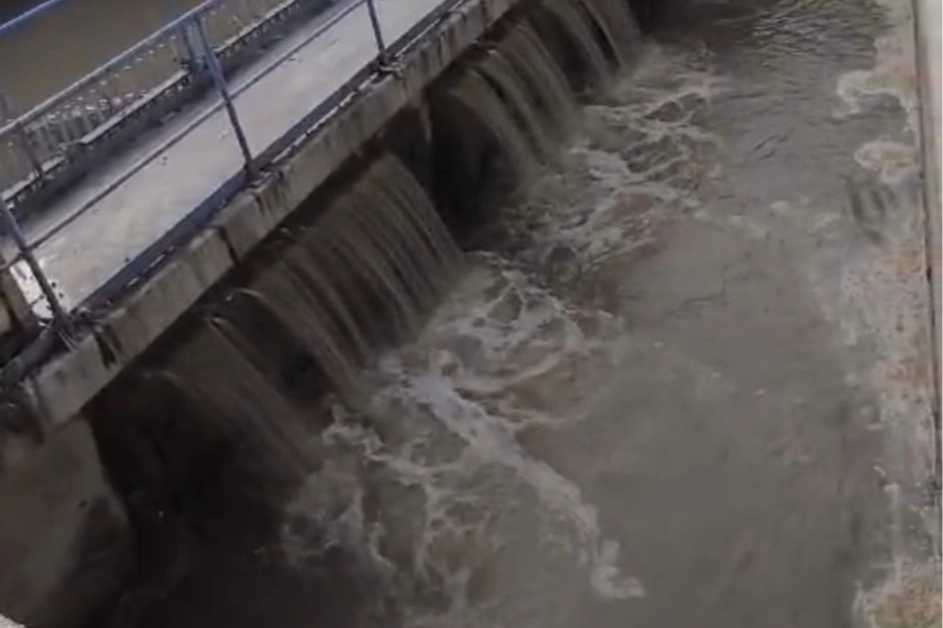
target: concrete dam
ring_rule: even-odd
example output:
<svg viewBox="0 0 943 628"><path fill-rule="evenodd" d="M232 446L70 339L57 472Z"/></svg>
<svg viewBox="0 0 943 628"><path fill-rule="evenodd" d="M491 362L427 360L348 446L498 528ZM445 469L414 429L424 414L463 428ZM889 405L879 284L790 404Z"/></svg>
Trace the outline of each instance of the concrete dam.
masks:
<svg viewBox="0 0 943 628"><path fill-rule="evenodd" d="M196 92L126 138L117 130L74 177L56 169L0 198L12 209L56 295L43 297L11 262L0 276L6 306L0 463L0 616L32 628L198 626L361 627L791 625L807 628L916 626L939 620L938 390L935 386L932 223L937 211L913 10L889 0L637 0L377 0L270 10L288 28L256 55L219 53L222 79L247 90ZM46 86L32 84L25 55L22 69L3 68L21 99L42 102ZM251 72L282 51L287 60L263 78ZM251 141L220 130L228 112ZM245 161L213 161L238 141ZM360 34L381 55L359 58Z"/></svg>

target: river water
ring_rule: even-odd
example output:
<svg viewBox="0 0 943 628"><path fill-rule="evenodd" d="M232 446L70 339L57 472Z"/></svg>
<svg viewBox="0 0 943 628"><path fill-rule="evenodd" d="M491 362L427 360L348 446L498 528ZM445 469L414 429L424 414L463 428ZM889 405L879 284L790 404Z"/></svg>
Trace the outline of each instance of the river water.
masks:
<svg viewBox="0 0 943 628"><path fill-rule="evenodd" d="M22 113L65 88L83 75L92 71L157 29L170 19L199 4L198 0L71 0L31 21L27 25L0 39L0 89L11 103L16 113ZM0 8L1 23L39 4L36 0L15 0Z"/></svg>
<svg viewBox="0 0 943 628"><path fill-rule="evenodd" d="M363 373L358 403L328 402L329 425L318 438L323 464L291 498L277 536L220 546L149 608L146 626L386 626L439 627L794 626L806 628L867 625L872 592L925 550L923 493L932 463L927 315L909 5L897 0L673 0L661 14L632 67L581 108L577 129L556 160L537 174L525 198L500 210L419 336L382 356Z"/></svg>
<svg viewBox="0 0 943 628"><path fill-rule="evenodd" d="M328 433L341 461L328 477L349 488L341 520L373 543L370 556L393 556L389 586L397 587L404 563L412 571L397 599L417 599L406 623L437 626L848 625L857 592L886 548L881 425L924 410L929 398L889 399L879 372L920 345L922 287L919 276L874 279L873 257L905 258L919 227L915 154L907 129L905 60L874 58L874 38L883 31L881 6L844 2L695 2L675 4L677 15L644 50L637 66L601 102L586 107L581 137L565 151L562 168L538 178L527 201L501 213L502 241L470 256L468 271L417 341L385 357L372 373L371 428L341 406ZM899 326L889 339L880 327L891 319ZM300 497L301 513L324 507ZM288 534L293 549L313 546Z"/></svg>

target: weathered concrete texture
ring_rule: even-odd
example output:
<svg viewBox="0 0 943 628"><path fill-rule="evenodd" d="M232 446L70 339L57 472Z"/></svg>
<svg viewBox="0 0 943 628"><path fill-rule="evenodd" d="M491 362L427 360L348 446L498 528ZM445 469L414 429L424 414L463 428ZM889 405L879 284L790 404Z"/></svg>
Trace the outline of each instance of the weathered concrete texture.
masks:
<svg viewBox="0 0 943 628"><path fill-rule="evenodd" d="M935 344L936 376L940 377L940 357L941 303L941 284L943 280L941 261L941 234L943 227L941 220L941 113L943 109L943 82L941 78L941 58L943 54L941 47L941 2L937 0L915 0L917 55L921 101L922 146L924 155L925 191L929 228L928 239L936 332Z"/></svg>
<svg viewBox="0 0 943 628"><path fill-rule="evenodd" d="M24 328L30 326L35 320L29 304L16 280L9 269L0 271L0 347ZM3 349L0 348L0 359L6 359ZM0 267L6 263L2 255L0 255Z"/></svg>
<svg viewBox="0 0 943 628"><path fill-rule="evenodd" d="M71 418L129 362L140 353L320 185L367 140L377 132L403 107L421 98L422 90L511 8L514 0L473 0L456 9L397 61L397 72L378 78L325 122L291 147L274 173L230 202L210 227L185 248L177 252L173 260L137 290L99 326L96 332L81 339L73 349L49 362L23 382L35 414L47 425L62 424Z"/></svg>
<svg viewBox="0 0 943 628"><path fill-rule="evenodd" d="M104 475L90 428L85 420L76 420L55 434L42 445L5 468L0 476L0 572L0 611L31 626L42 628L76 624L110 593L115 591L129 557L129 537L124 513Z"/></svg>

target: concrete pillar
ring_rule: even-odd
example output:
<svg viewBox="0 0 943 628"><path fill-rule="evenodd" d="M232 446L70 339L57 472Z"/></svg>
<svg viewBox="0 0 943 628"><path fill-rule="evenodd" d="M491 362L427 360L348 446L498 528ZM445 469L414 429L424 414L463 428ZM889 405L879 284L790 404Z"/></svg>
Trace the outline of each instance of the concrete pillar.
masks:
<svg viewBox="0 0 943 628"><path fill-rule="evenodd" d="M0 270L0 306L0 338L13 329L27 329L33 326L35 319L28 302L21 288L14 278L10 270ZM6 261L0 253L0 267L6 266Z"/></svg>
<svg viewBox="0 0 943 628"><path fill-rule="evenodd" d="M90 427L85 419L77 418L61 429L51 434L39 445L11 447L19 435L3 434L0 464L0 612L33 628L64 628L82 625L90 613L117 590L130 565L130 547L127 521L123 508L106 479Z"/></svg>

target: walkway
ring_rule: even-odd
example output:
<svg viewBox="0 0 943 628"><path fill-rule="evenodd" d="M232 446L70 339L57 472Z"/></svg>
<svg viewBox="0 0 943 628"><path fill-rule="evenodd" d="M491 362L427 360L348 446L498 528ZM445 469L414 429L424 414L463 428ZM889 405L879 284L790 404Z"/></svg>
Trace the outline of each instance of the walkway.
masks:
<svg viewBox="0 0 943 628"><path fill-rule="evenodd" d="M40 238L69 216L76 218L35 250L40 263L61 294L65 306L69 308L119 292L133 275L154 262L170 247L177 245L242 185L242 156L225 110L214 100L199 104L141 140L135 146L63 197L27 230L30 240ZM266 161L277 155L301 132L329 114L332 97L351 82L369 78L369 68L377 54L366 3L346 2L332 8L274 48L268 55L230 81L235 106L253 155ZM397 42L441 4L443 0L377 0L376 4L382 35L387 44ZM38 300L39 292L23 262L13 269L31 300ZM272 68L273 61L291 53ZM175 142L172 138L193 127Z"/></svg>

